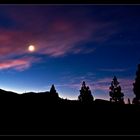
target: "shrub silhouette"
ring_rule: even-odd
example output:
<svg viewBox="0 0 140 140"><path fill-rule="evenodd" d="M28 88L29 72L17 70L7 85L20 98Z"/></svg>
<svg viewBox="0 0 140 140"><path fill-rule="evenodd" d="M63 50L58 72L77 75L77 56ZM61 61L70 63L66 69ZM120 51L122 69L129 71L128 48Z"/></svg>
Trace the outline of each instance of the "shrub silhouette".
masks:
<svg viewBox="0 0 140 140"><path fill-rule="evenodd" d="M89 103L93 102L93 97L91 93L91 90L90 90L88 85L87 87L85 81L83 81L82 86L80 91L80 95L78 96L78 100L81 102L85 103Z"/></svg>
<svg viewBox="0 0 140 140"><path fill-rule="evenodd" d="M133 104L140 104L140 64L138 64L138 69L136 73L135 83L134 81L133 85L133 89L135 96L135 98L133 100Z"/></svg>
<svg viewBox="0 0 140 140"><path fill-rule="evenodd" d="M124 95L121 91L121 86L120 86L118 81L116 77L117 76L114 76L113 81L112 80L111 85L109 89L111 90L109 93L110 97L111 95L110 101L113 102L120 103L124 103L124 97L123 99Z"/></svg>

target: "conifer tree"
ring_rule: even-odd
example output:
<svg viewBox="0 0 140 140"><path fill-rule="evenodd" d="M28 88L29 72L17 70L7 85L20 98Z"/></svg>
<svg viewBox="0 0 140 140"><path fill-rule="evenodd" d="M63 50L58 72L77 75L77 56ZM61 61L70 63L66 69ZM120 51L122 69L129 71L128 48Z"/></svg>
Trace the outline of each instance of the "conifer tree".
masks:
<svg viewBox="0 0 140 140"><path fill-rule="evenodd" d="M78 97L79 101L83 102L84 103L91 103L93 101L93 97L91 93L91 91L88 85L87 87L85 81L83 81L82 86L80 91L80 95Z"/></svg>
<svg viewBox="0 0 140 140"><path fill-rule="evenodd" d="M58 97L58 93L57 93L54 85L53 84L50 90L50 95L53 97Z"/></svg>
<svg viewBox="0 0 140 140"><path fill-rule="evenodd" d="M133 84L133 89L135 96L134 100L133 98L133 103L136 104L140 104L140 64L138 64L138 71L137 69L135 81Z"/></svg>
<svg viewBox="0 0 140 140"><path fill-rule="evenodd" d="M111 83L109 95L111 96L110 101L113 102L120 103L124 103L124 97L123 99L124 95L121 91L121 86L120 86L118 81L116 77L117 76L114 76L113 81Z"/></svg>

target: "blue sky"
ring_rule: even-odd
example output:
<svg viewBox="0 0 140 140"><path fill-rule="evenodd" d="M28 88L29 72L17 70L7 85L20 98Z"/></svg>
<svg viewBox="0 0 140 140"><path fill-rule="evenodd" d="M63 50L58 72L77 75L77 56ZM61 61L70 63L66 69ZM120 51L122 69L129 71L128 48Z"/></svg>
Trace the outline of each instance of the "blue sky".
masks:
<svg viewBox="0 0 140 140"><path fill-rule="evenodd" d="M132 84L135 78L135 73L137 69L137 65L140 61L140 54L139 56L140 48L140 14L139 16L140 9L140 5L60 5L0 5L0 80L1 88L14 91L21 93L31 91L36 91L36 92L49 90L51 85L55 84L57 90L62 98L77 99L82 80L85 80L90 87L95 98L109 99L109 86L114 75L117 76L126 98L133 98L134 96L132 89ZM28 46L30 45L34 45L35 51L29 53Z"/></svg>

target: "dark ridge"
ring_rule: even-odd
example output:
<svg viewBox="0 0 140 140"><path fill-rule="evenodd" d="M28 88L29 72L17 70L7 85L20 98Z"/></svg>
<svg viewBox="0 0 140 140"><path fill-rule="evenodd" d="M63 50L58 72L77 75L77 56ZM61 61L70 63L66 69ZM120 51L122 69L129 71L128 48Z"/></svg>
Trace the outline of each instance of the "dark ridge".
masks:
<svg viewBox="0 0 140 140"><path fill-rule="evenodd" d="M104 100L98 99L88 103L86 102L82 102L78 100L69 100L60 98L56 93L46 92L36 93L32 92L21 94L16 93L2 90L0 90L0 121L1 119L0 126L0 135L14 135L18 134L25 135L64 135L62 134L69 135L97 135L118 134L139 134L140 132L139 125L140 127L139 117L140 119L140 106L138 105L120 104Z"/></svg>
<svg viewBox="0 0 140 140"><path fill-rule="evenodd" d="M8 91L6 91L2 89L0 89L0 96L17 96L18 94L14 92Z"/></svg>

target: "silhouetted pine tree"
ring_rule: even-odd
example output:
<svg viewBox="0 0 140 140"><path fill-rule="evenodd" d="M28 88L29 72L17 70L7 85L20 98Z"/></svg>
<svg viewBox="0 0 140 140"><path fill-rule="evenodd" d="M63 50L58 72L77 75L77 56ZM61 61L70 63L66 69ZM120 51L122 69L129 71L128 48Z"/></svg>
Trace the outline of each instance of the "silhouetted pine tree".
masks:
<svg viewBox="0 0 140 140"><path fill-rule="evenodd" d="M53 97L58 98L58 93L57 93L54 85L53 84L50 90L50 95Z"/></svg>
<svg viewBox="0 0 140 140"><path fill-rule="evenodd" d="M124 97L123 99L124 95L121 91L121 86L120 86L118 81L116 77L117 76L114 76L113 81L112 80L110 88L111 92L110 90L109 95L111 96L110 100L111 102L124 103Z"/></svg>
<svg viewBox="0 0 140 140"><path fill-rule="evenodd" d="M88 86L87 87L85 81L83 81L82 86L80 91L80 95L78 96L78 100L81 102L85 103L89 103L93 102L93 98L94 99L91 93L91 91Z"/></svg>
<svg viewBox="0 0 140 140"><path fill-rule="evenodd" d="M133 89L135 96L134 100L133 98L133 103L136 104L140 104L140 64L138 64L138 69L136 73L135 83L133 83Z"/></svg>

